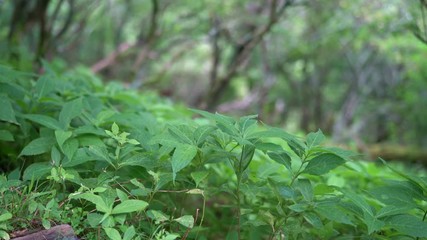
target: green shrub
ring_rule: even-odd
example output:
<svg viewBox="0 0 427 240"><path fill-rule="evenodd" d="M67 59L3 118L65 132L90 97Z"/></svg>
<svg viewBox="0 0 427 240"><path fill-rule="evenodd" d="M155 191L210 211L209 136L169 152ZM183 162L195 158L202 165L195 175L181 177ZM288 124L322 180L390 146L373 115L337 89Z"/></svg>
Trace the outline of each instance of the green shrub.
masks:
<svg viewBox="0 0 427 240"><path fill-rule="evenodd" d="M172 239L415 239L427 238L426 207L427 178L385 166L355 160L358 156L347 150L323 146L324 136L321 131L309 134L303 139L288 133L282 129L268 126L258 121L256 116L246 116L237 120L223 115L188 109L168 102L149 92L139 93L114 82L105 85L85 69L79 69L65 73L57 73L46 65L47 72L40 76L18 72L0 65L0 121L0 159L4 174L0 178L0 237L6 238L15 231L24 228L48 227L61 223L70 223L80 237L87 239Z"/></svg>

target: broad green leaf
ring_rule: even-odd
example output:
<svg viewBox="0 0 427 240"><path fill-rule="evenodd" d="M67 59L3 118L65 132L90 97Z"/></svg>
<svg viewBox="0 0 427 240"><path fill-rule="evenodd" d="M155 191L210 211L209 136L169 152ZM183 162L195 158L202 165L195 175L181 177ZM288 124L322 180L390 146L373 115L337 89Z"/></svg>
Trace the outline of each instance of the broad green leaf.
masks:
<svg viewBox="0 0 427 240"><path fill-rule="evenodd" d="M296 183L296 189L300 191L306 201L311 202L313 199L313 189L310 180L306 179L298 179L298 181Z"/></svg>
<svg viewBox="0 0 427 240"><path fill-rule="evenodd" d="M370 191L373 196L380 201L388 205L391 205L399 207L402 206L407 206L418 207L414 199L424 199L423 193L423 189L419 188L419 185L416 185L409 181L390 181L389 185L375 188Z"/></svg>
<svg viewBox="0 0 427 240"><path fill-rule="evenodd" d="M240 161L241 168L240 168L239 172L242 172L246 170L253 158L255 151L255 146L253 145L245 145L242 147L242 151Z"/></svg>
<svg viewBox="0 0 427 240"><path fill-rule="evenodd" d="M69 159L65 158L62 163L63 167L73 167L87 162L92 161L99 160L97 159L92 158L94 157L89 156L86 149L84 148L78 148L74 155L72 159Z"/></svg>
<svg viewBox="0 0 427 240"><path fill-rule="evenodd" d="M58 167L60 165L61 161L61 154L59 150L54 146L53 146L51 150L51 159L54 165Z"/></svg>
<svg viewBox="0 0 427 240"><path fill-rule="evenodd" d="M136 153L136 154L124 160L123 162L119 163L119 166L139 166L143 167L147 169L152 169L158 166L159 166L159 162L154 158L151 156L145 153Z"/></svg>
<svg viewBox="0 0 427 240"><path fill-rule="evenodd" d="M35 122L41 125L54 130L61 130L62 128L59 122L55 119L51 117L46 115L34 114L24 114L23 117L33 122Z"/></svg>
<svg viewBox="0 0 427 240"><path fill-rule="evenodd" d="M206 139L216 128L212 126L208 125L204 125L199 127L195 130L193 135L195 143L200 147L200 143L201 145Z"/></svg>
<svg viewBox="0 0 427 240"><path fill-rule="evenodd" d="M168 235L162 236L162 240L175 240L179 238L180 236L179 234L173 233L168 233L166 234Z"/></svg>
<svg viewBox="0 0 427 240"><path fill-rule="evenodd" d="M295 139L291 139L291 140L287 142L288 145L295 154L301 158L305 153L305 150L303 146L300 142Z"/></svg>
<svg viewBox="0 0 427 240"><path fill-rule="evenodd" d="M122 203L123 202L127 200L128 200L128 195L123 191L119 189L116 189L116 193Z"/></svg>
<svg viewBox="0 0 427 240"><path fill-rule="evenodd" d="M102 217L103 219L103 214L97 213L89 213L87 216L87 221L91 227L95 227L94 228L98 226L101 221Z"/></svg>
<svg viewBox="0 0 427 240"><path fill-rule="evenodd" d="M318 131L314 133L314 132L308 134L307 137L307 141L306 139L307 144L307 148L310 149L314 147L319 145L320 144L324 141L325 137L320 129Z"/></svg>
<svg viewBox="0 0 427 240"><path fill-rule="evenodd" d="M171 218L169 216L160 211L154 210L148 210L146 214L148 217L158 222L159 223L166 221L167 221Z"/></svg>
<svg viewBox="0 0 427 240"><path fill-rule="evenodd" d="M346 213L346 212L342 210L339 206L333 204L327 205L320 205L315 207L314 210L320 215L326 218L327 219L337 222L346 224L350 225L354 225L349 217Z"/></svg>
<svg viewBox="0 0 427 240"><path fill-rule="evenodd" d="M20 156L36 155L44 153L50 151L52 146L55 144L54 139L49 137L43 137L32 140L28 145L26 145L19 155Z"/></svg>
<svg viewBox="0 0 427 240"><path fill-rule="evenodd" d="M288 133L282 129L281 128L269 127L266 130L258 131L251 134L246 137L251 138L279 138L283 139L288 142L292 140L295 140L296 138L295 136ZM301 145L302 148L302 143L300 143Z"/></svg>
<svg viewBox="0 0 427 240"><path fill-rule="evenodd" d="M386 221L387 225L388 225L395 229L401 233L414 237L427 237L427 222L423 221L421 220L423 219L410 215L397 215L387 218Z"/></svg>
<svg viewBox="0 0 427 240"><path fill-rule="evenodd" d="M113 135L118 135L119 133L119 126L114 122L112 125L111 130Z"/></svg>
<svg viewBox="0 0 427 240"><path fill-rule="evenodd" d="M168 132L181 143L185 144L189 144L190 145L194 143L192 141L185 131L182 131L179 126L168 125Z"/></svg>
<svg viewBox="0 0 427 240"><path fill-rule="evenodd" d="M83 109L83 105L81 97L76 99L68 102L64 104L62 109L60 113L59 114L59 121L64 128L68 127L72 119L80 115Z"/></svg>
<svg viewBox="0 0 427 240"><path fill-rule="evenodd" d="M384 159L380 158L380 159L383 163L385 165L391 170L399 175L403 177L412 183L416 188L421 189L421 193L422 192L424 188L420 184L424 182L423 179L418 177L419 176L410 175L403 173L399 171L387 164L387 163ZM426 201L427 199L423 199Z"/></svg>
<svg viewBox="0 0 427 240"><path fill-rule="evenodd" d="M303 172L304 173L315 175L320 175L324 174L337 167L345 163L344 159L334 154L329 153L325 153L317 156L310 160Z"/></svg>
<svg viewBox="0 0 427 240"><path fill-rule="evenodd" d="M94 204L95 204L97 210L104 213L110 213L111 211L111 209L106 203L102 197L89 192L85 192L85 193L74 195L70 195L70 198L73 199L84 199Z"/></svg>
<svg viewBox="0 0 427 240"><path fill-rule="evenodd" d="M307 203L295 203L297 204L293 204L289 206L288 207L288 208L294 211L299 213L302 212L306 212L304 211L308 210L309 206Z"/></svg>
<svg viewBox="0 0 427 240"><path fill-rule="evenodd" d="M102 111L97 114L95 121L95 125L98 126L104 123L110 118L116 114L116 112L108 109L103 111Z"/></svg>
<svg viewBox="0 0 427 240"><path fill-rule="evenodd" d="M92 135L84 135L77 137L80 146L85 146L87 147L92 146L103 146L105 145L103 141L102 141L100 137Z"/></svg>
<svg viewBox="0 0 427 240"><path fill-rule="evenodd" d="M108 213L105 213L103 216L103 217L98 224L101 223L103 223L100 225L104 228L114 227L116 224L115 218Z"/></svg>
<svg viewBox="0 0 427 240"><path fill-rule="evenodd" d="M283 152L283 147L277 144L272 143L268 142L265 142L257 141L255 144L256 149L260 150L264 152L270 151L273 152Z"/></svg>
<svg viewBox="0 0 427 240"><path fill-rule="evenodd" d="M14 141L14 138L11 132L7 130L0 130L0 141Z"/></svg>
<svg viewBox="0 0 427 240"><path fill-rule="evenodd" d="M6 212L0 215L0 222L2 222L8 220L12 218L12 214L10 212Z"/></svg>
<svg viewBox="0 0 427 240"><path fill-rule="evenodd" d="M236 121L233 118L219 114L218 113L214 114L204 111L193 109L191 109L192 111L197 113L207 118L207 119L215 121L218 127L219 128L224 132L232 136L237 136L240 134L239 133L235 126Z"/></svg>
<svg viewBox="0 0 427 240"><path fill-rule="evenodd" d="M145 209L148 205L148 203L144 201L140 200L127 200L122 202L113 208L112 213L113 214L117 214L128 213L132 212L141 211Z"/></svg>
<svg viewBox="0 0 427 240"><path fill-rule="evenodd" d="M305 212L303 215L306 221L316 228L320 228L323 227L323 224L321 220L317 214L313 212Z"/></svg>
<svg viewBox="0 0 427 240"><path fill-rule="evenodd" d="M96 160L102 160L107 162L111 165L113 165L109 156L107 148L104 146L89 146L88 151L88 153L92 156L96 157Z"/></svg>
<svg viewBox="0 0 427 240"><path fill-rule="evenodd" d="M2 230L0 230L0 237L1 239L10 240L10 235L6 232Z"/></svg>
<svg viewBox="0 0 427 240"><path fill-rule="evenodd" d="M64 143L62 148L63 152L68 159L72 159L78 148L79 144L78 140L75 138L71 138L73 139L69 139Z"/></svg>
<svg viewBox="0 0 427 240"><path fill-rule="evenodd" d="M72 136L72 132L70 131L56 130L55 133L56 140L60 148L62 149L62 147L65 141L71 137Z"/></svg>
<svg viewBox="0 0 427 240"><path fill-rule="evenodd" d="M174 219L174 221L175 221L179 223L183 226L189 228L193 228L194 224L194 219L192 215L185 215L179 218Z"/></svg>
<svg viewBox="0 0 427 240"><path fill-rule="evenodd" d="M34 180L40 179L44 176L50 173L52 167L49 163L45 162L41 162L43 163L34 163L27 167L24 172L23 176L23 180L29 180L36 179Z"/></svg>
<svg viewBox="0 0 427 240"><path fill-rule="evenodd" d="M370 213L364 212L364 214L363 218L364 222L367 226L368 230L368 234L371 234L375 232L380 230L385 224L382 220L380 220L374 216L369 214Z"/></svg>
<svg viewBox="0 0 427 240"><path fill-rule="evenodd" d="M278 163L283 165L290 171L292 170L291 163L291 157L285 152L279 152L281 153L275 152L268 152L267 154L270 158Z"/></svg>
<svg viewBox="0 0 427 240"><path fill-rule="evenodd" d="M38 100L39 100L43 97L44 97L51 92L55 90L56 86L55 82L57 81L53 80L52 75L43 75L36 81L35 90L35 94Z"/></svg>
<svg viewBox="0 0 427 240"><path fill-rule="evenodd" d="M291 199L295 197L295 191L291 188L288 186L284 186L283 183L277 183L273 180L269 178L267 180L270 186L272 187L273 191L278 198L281 199Z"/></svg>
<svg viewBox="0 0 427 240"><path fill-rule="evenodd" d="M378 211L376 215L377 218L380 218L394 215L403 214L411 210L413 207L405 205L401 206L385 206Z"/></svg>
<svg viewBox="0 0 427 240"><path fill-rule="evenodd" d="M350 191L344 190L342 190L342 191L347 198L351 201L363 211L363 213L369 214L370 216L374 216L374 213L371 207L366 201L365 199L358 194L355 193Z"/></svg>
<svg viewBox="0 0 427 240"><path fill-rule="evenodd" d="M127 228L123 236L123 240L132 240L133 238L136 234L135 227L133 226L131 226Z"/></svg>
<svg viewBox="0 0 427 240"><path fill-rule="evenodd" d="M184 168L191 163L192 159L194 158L197 153L198 150L196 146L183 144L177 146L172 157L171 164L172 164L173 176L173 180L175 180L176 174L178 172Z"/></svg>
<svg viewBox="0 0 427 240"><path fill-rule="evenodd" d="M258 124L257 117L258 119L258 115L252 115L248 116L245 116L239 119L239 123L240 131L245 137L251 136L251 134L255 132L256 129L258 129L257 122Z"/></svg>
<svg viewBox="0 0 427 240"><path fill-rule="evenodd" d="M0 94L0 121L4 121L19 125L19 124L16 119L15 114L15 112L13 108L9 98L6 96L2 94L1 96Z"/></svg>
<svg viewBox="0 0 427 240"><path fill-rule="evenodd" d="M122 239L120 234L119 231L113 228L103 228L108 237L112 240L120 240Z"/></svg>
<svg viewBox="0 0 427 240"><path fill-rule="evenodd" d="M209 174L209 172L207 171L196 171L198 172L193 172L191 173L191 177L192 177L196 184L196 188L200 183L200 182L204 180Z"/></svg>

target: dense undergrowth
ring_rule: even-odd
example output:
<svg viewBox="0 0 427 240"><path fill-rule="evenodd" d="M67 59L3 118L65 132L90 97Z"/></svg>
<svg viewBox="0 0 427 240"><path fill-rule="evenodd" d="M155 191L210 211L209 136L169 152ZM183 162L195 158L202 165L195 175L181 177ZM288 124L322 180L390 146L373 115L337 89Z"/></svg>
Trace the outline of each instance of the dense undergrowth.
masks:
<svg viewBox="0 0 427 240"><path fill-rule="evenodd" d="M400 166L360 161L359 156L349 151L321 145L325 137L320 130L301 139L279 128L270 127L259 122L256 116L246 116L236 120L230 117L176 106L148 92L139 93L116 83L104 84L83 68L60 74L46 65L46 73L40 76L20 72L0 65L0 162L3 172L0 176L0 238L6 239L23 229L47 228L60 223L69 223L81 239L320 239L422 239L427 237L427 192L427 179L422 172Z"/></svg>

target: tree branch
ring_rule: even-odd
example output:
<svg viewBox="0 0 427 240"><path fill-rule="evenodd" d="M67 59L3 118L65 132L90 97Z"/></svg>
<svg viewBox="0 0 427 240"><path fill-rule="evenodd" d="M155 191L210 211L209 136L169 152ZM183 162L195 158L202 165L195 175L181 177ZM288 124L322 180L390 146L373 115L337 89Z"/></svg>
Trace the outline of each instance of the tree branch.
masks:
<svg viewBox="0 0 427 240"><path fill-rule="evenodd" d="M278 12L277 10L278 0L272 0L269 11L269 20L266 25L259 27L252 36L251 36L241 45L241 49L231 63L226 72L224 76L218 78L215 82L211 89L206 96L204 101L201 106L202 107L207 109L211 111L220 99L225 89L228 87L231 80L236 74L239 68L242 64L249 56L255 47L260 43L263 38L271 29L273 25L277 22L279 18L283 13L286 8L292 4L293 0L287 0L283 2L282 6L280 6Z"/></svg>

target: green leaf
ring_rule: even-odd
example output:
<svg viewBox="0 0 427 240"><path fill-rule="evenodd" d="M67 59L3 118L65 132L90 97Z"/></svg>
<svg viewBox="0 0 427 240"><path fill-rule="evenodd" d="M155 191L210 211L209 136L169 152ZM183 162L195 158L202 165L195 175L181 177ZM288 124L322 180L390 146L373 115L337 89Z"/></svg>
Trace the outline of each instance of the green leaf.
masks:
<svg viewBox="0 0 427 240"><path fill-rule="evenodd" d="M192 144L193 144L192 140L187 136L186 132L182 131L179 127L171 125L168 126L168 131L171 135L182 143L191 145Z"/></svg>
<svg viewBox="0 0 427 240"><path fill-rule="evenodd" d="M122 202L113 208L112 213L113 214L117 214L128 213L132 212L141 211L145 209L148 205L148 203L144 201L140 200L127 200Z"/></svg>
<svg viewBox="0 0 427 240"><path fill-rule="evenodd" d="M385 165L391 170L409 181L415 186L422 191L423 187L419 184L424 182L423 179L413 175L409 175L401 172L395 169L389 165L387 163L384 159L380 158L380 159L383 163ZM427 200L426 198L425 200Z"/></svg>
<svg viewBox="0 0 427 240"><path fill-rule="evenodd" d="M114 122L112 125L111 130L113 135L118 135L119 133L119 126Z"/></svg>
<svg viewBox="0 0 427 240"><path fill-rule="evenodd" d="M71 137L72 136L72 132L70 131L56 130L55 133L56 140L60 148L62 149L62 147L65 141Z"/></svg>
<svg viewBox="0 0 427 240"><path fill-rule="evenodd" d="M68 139L63 145L62 150L63 148L63 152L68 159L72 159L77 150L79 145L79 141L77 139L73 138L72 139Z"/></svg>
<svg viewBox="0 0 427 240"><path fill-rule="evenodd" d="M340 223L342 223L350 225L354 225L349 217L340 207L335 204L330 204L326 205L322 205L316 206L314 210L320 215L326 218L327 219Z"/></svg>
<svg viewBox="0 0 427 240"><path fill-rule="evenodd" d="M124 234L123 239L124 240L132 240L132 239L136 234L135 227L133 226L131 226L127 228Z"/></svg>
<svg viewBox="0 0 427 240"><path fill-rule="evenodd" d="M198 172L193 172L191 173L191 177L192 177L196 184L196 186L198 186L202 180L203 182L203 180L208 177L209 173L208 171L196 171Z"/></svg>
<svg viewBox="0 0 427 240"><path fill-rule="evenodd" d="M313 132L308 134L307 137L307 148L310 149L321 144L324 141L325 137L320 129L315 133Z"/></svg>
<svg viewBox="0 0 427 240"><path fill-rule="evenodd" d="M42 97L44 97L51 92L55 90L56 86L56 81L54 81L51 75L43 75L36 81L35 90L35 95L39 101Z"/></svg>
<svg viewBox="0 0 427 240"><path fill-rule="evenodd" d="M89 192L85 192L85 193L74 195L70 195L70 198L73 199L84 199L94 204L95 204L97 210L104 213L110 213L111 211L111 209L106 203L102 197Z"/></svg>
<svg viewBox="0 0 427 240"><path fill-rule="evenodd" d="M116 189L116 193L120 200L122 202L126 200L128 200L128 195L123 191L119 189Z"/></svg>
<svg viewBox="0 0 427 240"><path fill-rule="evenodd" d="M172 157L171 164L172 164L173 176L173 180L175 180L176 174L178 172L184 168L191 163L192 159L194 158L197 153L198 150L196 146L191 145L183 144L177 146Z"/></svg>
<svg viewBox="0 0 427 240"><path fill-rule="evenodd" d="M397 216L393 216L386 219L387 224L401 233L414 237L427 237L427 222L422 221L421 219L411 215L395 215Z"/></svg>
<svg viewBox="0 0 427 240"><path fill-rule="evenodd" d="M136 153L136 154L124 160L124 161L118 164L121 166L139 166L143 167L147 169L151 169L157 166L158 166L159 162L151 156L146 153Z"/></svg>
<svg viewBox="0 0 427 240"><path fill-rule="evenodd" d="M54 146L53 146L51 150L51 159L54 165L58 167L60 165L61 161L61 154L58 149Z"/></svg>
<svg viewBox="0 0 427 240"><path fill-rule="evenodd" d="M169 216L160 211L154 210L148 210L147 212L147 216L152 219L158 222L159 223L166 221L167 221L171 218Z"/></svg>
<svg viewBox="0 0 427 240"><path fill-rule="evenodd" d="M351 201L363 211L363 213L366 213L372 216L374 216L374 213L370 205L366 202L364 198L360 196L360 195L350 191L344 190L341 191L347 196L347 198Z"/></svg>
<svg viewBox="0 0 427 240"><path fill-rule="evenodd" d="M292 170L291 163L291 157L285 152L279 152L281 153L273 152L269 152L267 153L270 158L278 163L283 165L290 171Z"/></svg>
<svg viewBox="0 0 427 240"><path fill-rule="evenodd" d="M386 206L382 208L377 212L376 217L379 218L396 215L405 213L413 209L413 207L403 205L405 206Z"/></svg>
<svg viewBox="0 0 427 240"><path fill-rule="evenodd" d="M7 130L0 130L0 141L14 141L14 138L11 132Z"/></svg>
<svg viewBox="0 0 427 240"><path fill-rule="evenodd" d="M0 215L0 222L2 222L8 220L12 218L12 214L10 212L6 212Z"/></svg>
<svg viewBox="0 0 427 240"><path fill-rule="evenodd" d="M120 240L122 239L120 234L119 231L113 228L103 228L108 237L112 240Z"/></svg>
<svg viewBox="0 0 427 240"><path fill-rule="evenodd" d="M36 179L34 180L40 179L44 176L50 173L52 167L49 163L45 162L41 162L43 163L34 163L27 167L24 172L23 176L23 180L29 180Z"/></svg>
<svg viewBox="0 0 427 240"><path fill-rule="evenodd" d="M194 224L194 219L192 215L185 215L179 218L174 219L174 221L175 221L179 223L183 226L189 228L193 228Z"/></svg>
<svg viewBox="0 0 427 240"><path fill-rule="evenodd" d="M28 145L26 145L19 155L20 156L36 155L44 153L50 151L52 146L54 145L54 139L49 137L43 137L32 140Z"/></svg>
<svg viewBox="0 0 427 240"><path fill-rule="evenodd" d="M293 135L288 133L282 129L281 128L269 127L266 130L258 131L251 134L246 137L251 138L279 138L283 139L288 142L292 140L294 140L297 138ZM301 145L302 147L302 143L300 143Z"/></svg>
<svg viewBox="0 0 427 240"><path fill-rule="evenodd" d="M240 132L245 136L250 136L253 132L254 134L255 130L259 127L257 126L258 120L257 122L258 115L248 115L250 116L245 116L240 118L239 121Z"/></svg>
<svg viewBox="0 0 427 240"><path fill-rule="evenodd" d="M14 110L11 103L9 98L8 97L4 95L0 95L0 120L8 122L19 125L19 124L16 119Z"/></svg>
<svg viewBox="0 0 427 240"><path fill-rule="evenodd" d="M64 128L65 129L68 127L72 119L80 115L83 109L83 105L81 97L76 99L68 102L64 104L62 109L59 115L59 121Z"/></svg>
<svg viewBox="0 0 427 240"><path fill-rule="evenodd" d="M88 153L92 156L96 157L97 160L102 160L107 162L111 165L113 165L110 159L107 148L104 146L89 146L88 151Z"/></svg>
<svg viewBox="0 0 427 240"><path fill-rule="evenodd" d="M305 220L310 223L310 224L316 228L322 228L323 226L323 224L321 220L317 214L313 212L305 212L303 215Z"/></svg>
<svg viewBox="0 0 427 240"><path fill-rule="evenodd" d="M10 235L6 232L2 230L0 230L0 238L5 240L9 240L10 239Z"/></svg>
<svg viewBox="0 0 427 240"><path fill-rule="evenodd" d="M375 232L380 230L385 224L385 223L374 216L369 214L369 213L364 212L364 216L363 218L364 222L367 226L368 230L368 234L371 234Z"/></svg>
<svg viewBox="0 0 427 240"><path fill-rule="evenodd" d="M216 128L212 126L208 125L204 125L199 127L195 130L193 135L195 142L199 147L206 139Z"/></svg>
<svg viewBox="0 0 427 240"><path fill-rule="evenodd" d="M313 189L310 180L306 179L298 179L298 181L296 183L296 189L300 191L306 201L311 202L313 199Z"/></svg>
<svg viewBox="0 0 427 240"><path fill-rule="evenodd" d="M344 159L334 154L329 153L325 153L317 156L310 160L303 172L304 173L315 175L320 175L324 174L337 167L345 163Z"/></svg>
<svg viewBox="0 0 427 240"><path fill-rule="evenodd" d="M39 124L48 128L56 130L61 130L62 128L59 122L55 119L51 117L46 115L34 114L27 114L23 115L23 117L31 121Z"/></svg>
<svg viewBox="0 0 427 240"><path fill-rule="evenodd" d="M192 111L197 113L207 118L207 119L215 121L218 127L219 128L224 132L232 136L238 136L239 134L238 130L235 126L236 121L233 118L219 114L218 113L214 114L204 111L193 109L191 109Z"/></svg>

